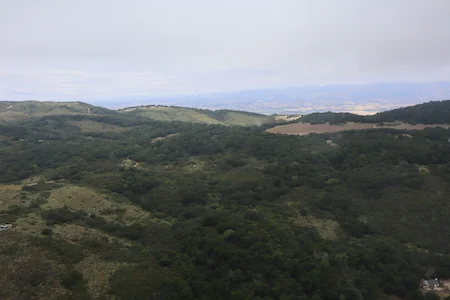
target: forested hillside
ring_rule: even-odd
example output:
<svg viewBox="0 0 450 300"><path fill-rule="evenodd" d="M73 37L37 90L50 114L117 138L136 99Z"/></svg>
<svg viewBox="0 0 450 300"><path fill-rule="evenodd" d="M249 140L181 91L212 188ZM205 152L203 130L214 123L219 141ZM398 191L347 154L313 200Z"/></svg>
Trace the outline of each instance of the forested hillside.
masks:
<svg viewBox="0 0 450 300"><path fill-rule="evenodd" d="M375 123L400 121L412 124L441 124L450 123L450 100L444 101L435 101L421 104L378 113L374 115L365 116L348 113L334 113L330 112L324 113L314 113L303 116L300 120L302 122L308 122L314 124L322 124L328 122L331 124L336 124L348 122L352 122Z"/></svg>
<svg viewBox="0 0 450 300"><path fill-rule="evenodd" d="M3 122L0 128L0 224L12 224L12 228L0 231L0 299L349 299L425 299L418 290L421 278L450 278L450 142L450 129L427 128L422 131L412 131L383 129L300 136L277 135L264 132L265 127L239 127L179 122L163 122L121 113L112 115L68 114L37 117L17 122Z"/></svg>

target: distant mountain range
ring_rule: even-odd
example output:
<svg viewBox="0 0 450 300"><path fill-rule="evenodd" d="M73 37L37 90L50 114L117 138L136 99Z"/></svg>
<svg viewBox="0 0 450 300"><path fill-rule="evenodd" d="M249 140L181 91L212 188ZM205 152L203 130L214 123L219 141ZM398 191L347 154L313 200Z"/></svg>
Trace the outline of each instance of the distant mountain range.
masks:
<svg viewBox="0 0 450 300"><path fill-rule="evenodd" d="M267 114L301 114L330 111L339 112L349 112L363 114L372 114L378 112L429 101L450 99L450 82L427 82L425 83L378 83L359 85L335 85L313 86L293 87L281 89L268 89L248 90L235 92L163 97L133 97L98 100L82 100L94 104L112 108L122 108L132 106L154 104L171 105L209 109L226 109L250 111Z"/></svg>

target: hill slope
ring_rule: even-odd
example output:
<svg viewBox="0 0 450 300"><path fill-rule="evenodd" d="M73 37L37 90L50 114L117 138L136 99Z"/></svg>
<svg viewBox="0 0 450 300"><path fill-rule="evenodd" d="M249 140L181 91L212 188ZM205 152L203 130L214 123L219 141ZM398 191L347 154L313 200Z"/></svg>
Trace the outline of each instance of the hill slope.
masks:
<svg viewBox="0 0 450 300"><path fill-rule="evenodd" d="M439 124L450 123L450 100L446 100L444 101L435 101L402 108L392 110L378 113L372 116L367 116L367 120L371 120L374 122L389 122L400 121L407 122L413 124L417 123L430 124Z"/></svg>
<svg viewBox="0 0 450 300"><path fill-rule="evenodd" d="M38 117L50 115L70 115L79 114L86 115L90 114L97 115L110 115L117 114L116 112L108 109L80 102L52 102L30 101L0 101L0 121L16 121L34 117Z"/></svg>
<svg viewBox="0 0 450 300"><path fill-rule="evenodd" d="M400 121L412 124L420 123L425 124L441 124L450 123L450 100L443 101L434 101L417 105L406 107L378 113L374 115L363 116L349 113L335 113L331 112L321 113L314 113L302 116L300 120L302 122L307 122L313 124L321 124L329 122L331 124L335 124L349 122L376 123L385 122L391 122Z"/></svg>
<svg viewBox="0 0 450 300"><path fill-rule="evenodd" d="M142 106L140 107L132 107L119 110L120 112L134 116L140 116L159 121L177 121L193 123L213 124L247 126L259 126L266 123L272 123L276 120L272 117L260 114L245 112L241 111L221 110L216 111L182 107L154 106Z"/></svg>

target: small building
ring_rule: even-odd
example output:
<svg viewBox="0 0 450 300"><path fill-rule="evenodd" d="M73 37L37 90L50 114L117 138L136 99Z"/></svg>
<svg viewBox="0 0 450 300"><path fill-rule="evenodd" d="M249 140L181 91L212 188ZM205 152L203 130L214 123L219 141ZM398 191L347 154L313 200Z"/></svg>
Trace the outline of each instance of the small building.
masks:
<svg viewBox="0 0 450 300"><path fill-rule="evenodd" d="M440 289L440 282L437 277L436 279L432 279L422 280L421 284L423 289L426 290L436 290Z"/></svg>

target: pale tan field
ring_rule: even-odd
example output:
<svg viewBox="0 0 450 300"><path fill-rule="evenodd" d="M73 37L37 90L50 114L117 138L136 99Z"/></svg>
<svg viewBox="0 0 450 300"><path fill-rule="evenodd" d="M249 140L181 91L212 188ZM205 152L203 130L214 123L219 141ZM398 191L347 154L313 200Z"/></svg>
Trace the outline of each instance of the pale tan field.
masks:
<svg viewBox="0 0 450 300"><path fill-rule="evenodd" d="M276 117L275 115L275 120L278 121L293 121L298 119L302 117L302 115L290 116L281 115L277 115Z"/></svg>
<svg viewBox="0 0 450 300"><path fill-rule="evenodd" d="M384 128L395 129L422 130L427 127L440 127L449 128L450 124L433 124L429 125L425 124L420 124L412 125L408 123L404 123L400 125L390 126L378 126L373 123L359 123L350 122L341 125L319 124L313 125L309 123L296 123L276 126L272 128L267 129L266 131L271 133L284 134L301 135L305 135L311 133L330 133L351 130L376 129Z"/></svg>

